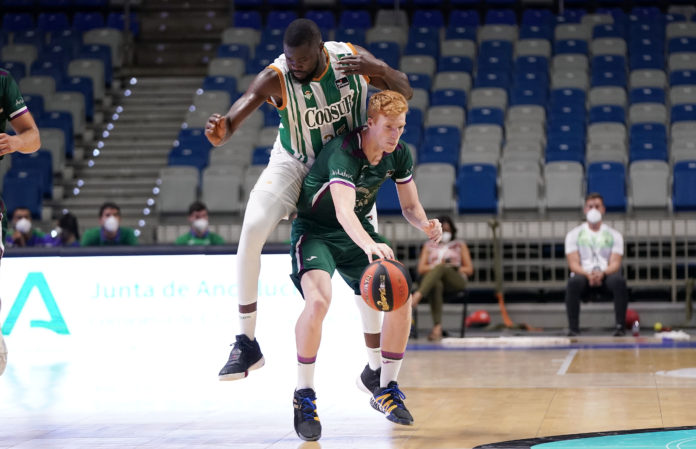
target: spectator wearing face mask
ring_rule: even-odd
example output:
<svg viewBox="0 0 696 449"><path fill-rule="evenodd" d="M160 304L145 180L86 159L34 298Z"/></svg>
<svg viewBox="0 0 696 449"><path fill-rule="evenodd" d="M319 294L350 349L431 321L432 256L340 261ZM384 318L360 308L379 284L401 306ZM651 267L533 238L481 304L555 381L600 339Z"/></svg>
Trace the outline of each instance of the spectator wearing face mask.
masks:
<svg viewBox="0 0 696 449"><path fill-rule="evenodd" d="M45 237L45 245L48 247L75 247L80 246L80 237L78 223L76 216L70 213L66 213L59 219L57 228Z"/></svg>
<svg viewBox="0 0 696 449"><path fill-rule="evenodd" d="M219 235L209 230L208 210L205 204L197 200L190 205L189 210L188 220L190 224L190 231L180 236L175 240L174 244L179 245L218 245L225 244L224 239Z"/></svg>
<svg viewBox="0 0 696 449"><path fill-rule="evenodd" d="M112 202L106 202L101 207L99 212L100 226L86 230L83 235L81 242L82 246L106 246L129 245L137 245L138 243L134 230L128 227L120 226L121 219L120 208L118 205Z"/></svg>
<svg viewBox="0 0 696 449"><path fill-rule="evenodd" d="M29 209L23 207L19 207L14 210L12 217L12 222L13 230L12 234L7 236L6 242L9 247L26 247L43 246L45 234L39 230L33 227L31 213Z"/></svg>
<svg viewBox="0 0 696 449"><path fill-rule="evenodd" d="M615 322L614 336L623 336L628 299L627 284L621 273L621 264L624 251L622 234L602 222L605 208L602 196L597 193L591 193L586 197L583 211L586 217L586 222L574 228L565 237L565 252L570 272L570 277L567 284L565 300L569 326L568 336L575 336L580 333L579 324L580 301L591 289L603 294L611 294L614 300Z"/></svg>
<svg viewBox="0 0 696 449"><path fill-rule="evenodd" d="M439 243L429 241L424 244L421 251L417 270L421 277L419 287L412 295L412 306L416 307L424 297L429 301L434 325L428 339L432 341L440 340L443 336L442 321L443 296L445 292L457 291L465 289L468 277L473 275L473 266L468 246L462 241L456 239L457 230L450 216L443 216L438 218L442 225L442 238Z"/></svg>

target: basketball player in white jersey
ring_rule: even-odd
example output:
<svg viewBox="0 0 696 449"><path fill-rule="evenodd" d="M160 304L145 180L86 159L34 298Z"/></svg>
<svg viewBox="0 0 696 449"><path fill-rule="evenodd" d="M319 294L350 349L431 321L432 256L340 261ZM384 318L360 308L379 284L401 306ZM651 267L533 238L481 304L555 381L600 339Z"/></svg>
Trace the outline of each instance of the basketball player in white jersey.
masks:
<svg viewBox="0 0 696 449"><path fill-rule="evenodd" d="M283 41L284 53L256 76L245 93L233 104L225 116L213 114L206 125L205 135L213 145L218 146L226 142L242 124L244 120L266 101L277 107L281 122L269 162L251 192L246 207L238 249L238 294L240 334L236 336L228 361L219 373L220 380L233 380L245 378L250 370L261 368L265 362L255 335L260 255L268 237L280 221L294 215L303 179L324 145L334 137L362 125L366 120L366 110L368 83L378 89L395 90L410 100L413 92L405 74L393 69L363 48L342 42L323 42L319 28L310 19L297 19L287 27ZM360 377L358 386L370 394L379 383L381 358L380 343L381 316L356 296L355 300L360 310L368 355L368 363Z"/></svg>

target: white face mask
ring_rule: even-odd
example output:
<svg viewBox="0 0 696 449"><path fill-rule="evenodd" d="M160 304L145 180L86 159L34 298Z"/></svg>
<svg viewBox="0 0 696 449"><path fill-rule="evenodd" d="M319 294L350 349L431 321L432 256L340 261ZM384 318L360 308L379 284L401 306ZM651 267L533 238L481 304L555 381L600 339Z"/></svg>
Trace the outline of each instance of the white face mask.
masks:
<svg viewBox="0 0 696 449"><path fill-rule="evenodd" d="M209 223L207 219L203 218L198 218L192 222L192 226L194 230L200 234L204 233L207 229Z"/></svg>
<svg viewBox="0 0 696 449"><path fill-rule="evenodd" d="M598 209L594 208L592 208L587 212L586 217L587 221L591 224L595 224L601 221L602 219L602 215Z"/></svg>
<svg viewBox="0 0 696 449"><path fill-rule="evenodd" d="M447 231L444 231L442 232L441 243L447 243L451 241L452 237L452 233Z"/></svg>
<svg viewBox="0 0 696 449"><path fill-rule="evenodd" d="M106 231L111 233L116 232L119 228L119 222L117 217L112 215L107 218L106 219L103 226Z"/></svg>
<svg viewBox="0 0 696 449"><path fill-rule="evenodd" d="M32 224L30 220L26 218L20 218L17 222L15 226L16 230L23 234L27 234L31 231Z"/></svg>

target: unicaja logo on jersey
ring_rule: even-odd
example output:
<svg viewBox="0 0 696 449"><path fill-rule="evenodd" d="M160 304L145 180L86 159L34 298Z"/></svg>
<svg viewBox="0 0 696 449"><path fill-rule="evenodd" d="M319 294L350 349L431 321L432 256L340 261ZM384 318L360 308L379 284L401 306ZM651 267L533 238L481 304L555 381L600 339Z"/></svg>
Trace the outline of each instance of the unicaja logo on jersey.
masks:
<svg viewBox="0 0 696 449"><path fill-rule="evenodd" d="M352 105L354 95L352 91L348 96L344 97L338 102L332 104L320 109L318 108L308 108L304 114L304 123L310 128L316 128L320 126L333 123L345 116L349 116L351 112L351 103Z"/></svg>

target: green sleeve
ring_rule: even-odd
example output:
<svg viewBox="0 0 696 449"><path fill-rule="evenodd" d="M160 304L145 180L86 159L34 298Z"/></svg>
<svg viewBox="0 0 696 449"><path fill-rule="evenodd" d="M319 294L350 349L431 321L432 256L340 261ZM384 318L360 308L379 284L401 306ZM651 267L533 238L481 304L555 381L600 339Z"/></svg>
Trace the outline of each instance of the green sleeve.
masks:
<svg viewBox="0 0 696 449"><path fill-rule="evenodd" d="M219 235L215 233L211 233L211 244L216 245L223 245L226 243L222 236Z"/></svg>
<svg viewBox="0 0 696 449"><path fill-rule="evenodd" d="M125 227L121 227L122 236L122 240L121 244L124 245L138 245L138 241L133 229Z"/></svg>
<svg viewBox="0 0 696 449"><path fill-rule="evenodd" d="M190 233L186 233L176 238L174 242L172 242L176 245L187 245L189 239Z"/></svg>
<svg viewBox="0 0 696 449"><path fill-rule="evenodd" d="M414 171L412 154L408 144L402 141L398 141L400 146L396 149L394 154L396 163L395 172L393 178L395 182L406 182L411 179Z"/></svg>
<svg viewBox="0 0 696 449"><path fill-rule="evenodd" d="M86 230L83 234L81 241L81 246L100 246L100 227L95 228L91 228Z"/></svg>
<svg viewBox="0 0 696 449"><path fill-rule="evenodd" d="M2 107L9 120L12 120L14 113L26 108L22 95L16 82L9 73L3 77L3 93L2 97L3 101Z"/></svg>

